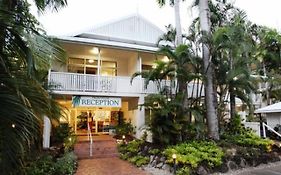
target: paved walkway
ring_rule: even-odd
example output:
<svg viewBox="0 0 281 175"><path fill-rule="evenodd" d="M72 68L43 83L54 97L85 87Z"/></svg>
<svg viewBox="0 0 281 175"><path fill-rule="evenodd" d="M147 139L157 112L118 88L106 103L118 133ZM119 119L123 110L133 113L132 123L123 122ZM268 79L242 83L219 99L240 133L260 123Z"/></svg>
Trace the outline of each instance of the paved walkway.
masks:
<svg viewBox="0 0 281 175"><path fill-rule="evenodd" d="M93 145L93 156L90 158L89 153L90 146L86 136L78 136L78 142L75 146L74 150L78 158L78 167L76 175L148 175L146 172L141 170L127 162L122 160L118 158L118 152L116 146L116 141L111 136L106 135L94 136L93 139L94 140Z"/></svg>

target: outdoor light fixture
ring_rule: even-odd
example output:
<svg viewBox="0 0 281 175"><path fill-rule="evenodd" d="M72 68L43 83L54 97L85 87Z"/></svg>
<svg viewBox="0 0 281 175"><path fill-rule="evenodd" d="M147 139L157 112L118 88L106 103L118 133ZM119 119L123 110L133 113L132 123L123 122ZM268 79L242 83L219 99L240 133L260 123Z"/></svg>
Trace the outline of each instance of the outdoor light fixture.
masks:
<svg viewBox="0 0 281 175"><path fill-rule="evenodd" d="M166 63L169 62L169 58L166 56L161 60Z"/></svg>
<svg viewBox="0 0 281 175"><path fill-rule="evenodd" d="M176 173L176 161L177 155L175 153L172 155L173 161L173 169L175 175Z"/></svg>
<svg viewBox="0 0 281 175"><path fill-rule="evenodd" d="M98 54L99 52L99 48L95 47L93 47L90 52L94 54Z"/></svg>
<svg viewBox="0 0 281 175"><path fill-rule="evenodd" d="M15 128L15 124L12 124L12 128Z"/></svg>
<svg viewBox="0 0 281 175"><path fill-rule="evenodd" d="M88 62L92 64L93 62L94 64L94 60L93 59L89 59Z"/></svg>
<svg viewBox="0 0 281 175"><path fill-rule="evenodd" d="M69 141L73 140L71 139L73 138L69 138Z"/></svg>
<svg viewBox="0 0 281 175"><path fill-rule="evenodd" d="M168 98L167 101L170 102L171 100L171 98Z"/></svg>

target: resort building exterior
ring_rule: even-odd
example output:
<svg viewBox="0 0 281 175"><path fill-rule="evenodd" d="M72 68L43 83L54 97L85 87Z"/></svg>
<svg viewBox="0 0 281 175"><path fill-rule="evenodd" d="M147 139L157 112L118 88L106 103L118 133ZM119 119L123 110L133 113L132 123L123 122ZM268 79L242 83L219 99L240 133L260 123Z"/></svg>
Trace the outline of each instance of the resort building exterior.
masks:
<svg viewBox="0 0 281 175"><path fill-rule="evenodd" d="M139 106L144 103L144 98L147 94L158 93L156 85L151 81L145 89L144 85L144 79L141 77L137 77L131 82L132 75L136 72L140 72L153 69L154 60L167 60L167 57L156 53L159 49L156 44L159 39L164 33L162 30L139 15L133 15L103 25L97 26L87 31L74 36L58 37L60 43L65 50L68 56L68 60L67 64L53 63L48 77L49 83L52 87L52 93L56 94L58 102L65 107L65 117L60 120L70 123L76 134L86 134L89 127L92 133L108 133L111 126L115 126L122 119L133 124L136 128L136 137L141 137L147 118L150 112ZM260 94L251 94L252 100L256 108L261 107L262 99ZM243 110L241 100L236 100L237 109L242 118L246 120L246 114ZM191 93L192 83L187 85L187 90ZM165 81L165 86L169 86L169 81Z"/></svg>
<svg viewBox="0 0 281 175"><path fill-rule="evenodd" d="M68 62L65 66L58 63L53 63L48 77L50 86L52 84L52 93L56 94L58 102L66 107L65 116L61 121L68 122L73 127L76 134L83 134L87 128L87 123L90 123L90 127L93 133L104 133L109 131L110 126L115 126L120 118L132 123L136 128L136 136L140 138L142 129L145 123L145 109L138 106L144 102L144 97L148 94L158 92L156 87L152 82L144 89L144 79L140 77L136 77L131 84L131 76L136 72L152 69L155 60L168 59L163 56L157 55L156 52L159 49L156 44L163 31L139 15L133 15L110 23L95 27L90 30L74 36L62 37L57 37L68 55Z"/></svg>

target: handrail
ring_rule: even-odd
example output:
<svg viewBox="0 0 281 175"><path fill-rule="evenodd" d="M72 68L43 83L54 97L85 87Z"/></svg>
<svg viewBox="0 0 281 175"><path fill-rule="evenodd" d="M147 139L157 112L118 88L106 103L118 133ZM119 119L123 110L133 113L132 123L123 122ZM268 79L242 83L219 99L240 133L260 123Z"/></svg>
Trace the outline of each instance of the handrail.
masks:
<svg viewBox="0 0 281 175"><path fill-rule="evenodd" d="M281 134L277 132L272 128L263 122L262 124L263 130L263 137L266 138L266 134L265 127L267 127L267 129L268 129L280 137L281 137Z"/></svg>
<svg viewBox="0 0 281 175"><path fill-rule="evenodd" d="M87 130L88 139L90 142L90 147L89 150L90 148L89 152L91 158L92 156L92 150L93 140L91 131L89 123L89 121L87 125L88 131Z"/></svg>

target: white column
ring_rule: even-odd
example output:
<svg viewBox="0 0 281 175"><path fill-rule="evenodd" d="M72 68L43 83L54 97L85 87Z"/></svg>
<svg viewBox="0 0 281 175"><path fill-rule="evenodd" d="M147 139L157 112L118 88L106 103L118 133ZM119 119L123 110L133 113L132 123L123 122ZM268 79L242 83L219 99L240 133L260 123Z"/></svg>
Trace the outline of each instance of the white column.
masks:
<svg viewBox="0 0 281 175"><path fill-rule="evenodd" d="M145 111L144 107L141 107L139 106L136 113L136 136L137 138L141 138L143 132L142 128L144 127L145 123ZM140 95L142 96L139 96L138 103L138 105L142 105L144 102L144 95Z"/></svg>
<svg viewBox="0 0 281 175"><path fill-rule="evenodd" d="M51 128L51 124L50 119L46 116L44 116L44 122L43 126L44 124L43 131L43 147L44 149L48 149L50 146L50 140Z"/></svg>
<svg viewBox="0 0 281 175"><path fill-rule="evenodd" d="M137 65L137 70L138 72L142 72L142 58L141 58L139 53L138 52ZM137 86L141 89L139 89L139 93L142 93L143 91L143 84L142 77L141 74L138 78L139 86Z"/></svg>
<svg viewBox="0 0 281 175"><path fill-rule="evenodd" d="M97 89L100 90L100 81L101 67L101 60L100 49L98 49L98 68L97 72L98 78L98 85Z"/></svg>

